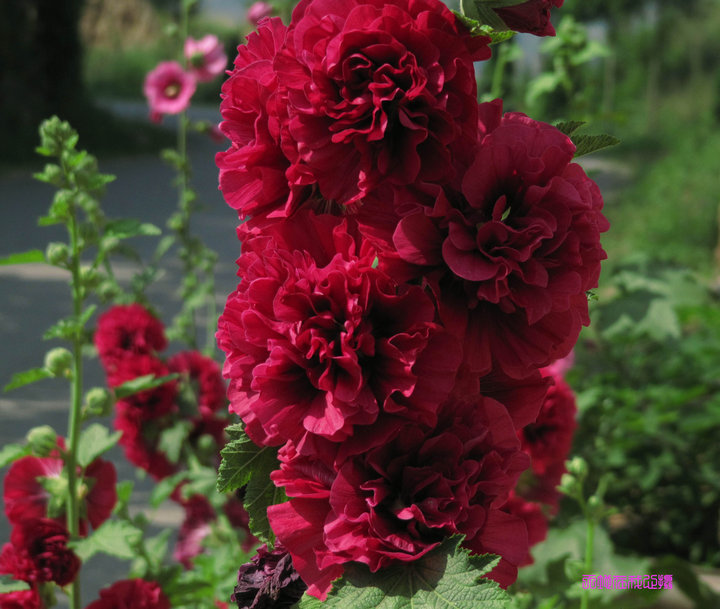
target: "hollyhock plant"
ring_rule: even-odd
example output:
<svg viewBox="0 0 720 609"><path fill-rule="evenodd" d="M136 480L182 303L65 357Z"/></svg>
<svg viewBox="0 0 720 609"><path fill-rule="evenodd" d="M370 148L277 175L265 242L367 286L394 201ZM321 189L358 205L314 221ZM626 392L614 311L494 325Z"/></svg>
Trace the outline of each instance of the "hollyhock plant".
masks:
<svg viewBox="0 0 720 609"><path fill-rule="evenodd" d="M433 426L437 407L451 390L459 345L434 322L435 308L426 293L418 286L399 286L372 266L373 255L354 255L354 242L344 221L331 217L324 218L334 242L313 258L304 250L285 249L276 240L260 238L250 240L239 260L241 283L229 298L219 323L218 342L227 355L224 374L230 381L230 409L246 421L248 434L258 444L279 445L291 439L301 446L303 437L310 434L336 442L350 438L355 426L372 424L381 412Z"/></svg>
<svg viewBox="0 0 720 609"><path fill-rule="evenodd" d="M5 593L0 593L0 609L44 609L45 606L36 588Z"/></svg>
<svg viewBox="0 0 720 609"><path fill-rule="evenodd" d="M416 561L430 551L445 537L455 534L466 535L464 544L475 553L495 553L502 557L502 566L494 575L502 585L509 585L515 579L516 567L527 555L527 533L523 520L501 510L520 474L528 465L527 456L521 451L515 430L505 408L495 400L487 399L480 403L449 403L445 405L435 429L428 431L414 424L399 425L391 420L378 423L392 428L391 439L363 453L338 460L338 450L330 445L310 456L301 456L290 442L279 451L281 469L270 476L276 484L284 488L291 501L269 507L268 514L274 532L293 557L293 563L314 596L324 600L334 579L342 574L344 564L352 561L364 563L374 572L394 563Z"/></svg>
<svg viewBox="0 0 720 609"><path fill-rule="evenodd" d="M421 180L450 181L469 161L477 131L476 83L473 62L490 56L487 38L472 36L440 0L405 1L355 0L343 3L332 0L302 0L294 10L285 43L273 61L286 114L284 150L293 164L301 164L310 171L324 199L346 205L356 204L382 181L401 186Z"/></svg>
<svg viewBox="0 0 720 609"><path fill-rule="evenodd" d="M492 8L510 29L519 32L530 33L539 36L554 36L556 32L550 21L552 7L562 7L564 0L529 0L520 4L499 8Z"/></svg>
<svg viewBox="0 0 720 609"><path fill-rule="evenodd" d="M227 65L228 59L221 43L215 35L209 34L198 40L188 37L185 42L184 47L184 54L187 61L191 73L199 82L209 82L224 72Z"/></svg>
<svg viewBox="0 0 720 609"><path fill-rule="evenodd" d="M74 580L80 565L80 561L73 551L67 547L69 536L66 527L56 521L45 518L29 518L13 526L9 544L4 545L0 554L0 573L10 574L16 579L28 582L54 582L61 586L65 586Z"/></svg>
<svg viewBox="0 0 720 609"><path fill-rule="evenodd" d="M257 26L261 19L269 17L273 14L273 7L269 3L262 1L257 1L250 5L246 15L247 19L253 26Z"/></svg>
<svg viewBox="0 0 720 609"><path fill-rule="evenodd" d="M129 305L116 305L99 316L94 337L94 342L102 363L106 367L116 360L121 359L127 356L150 355L164 350L167 345L163 323L137 302Z"/></svg>
<svg viewBox="0 0 720 609"><path fill-rule="evenodd" d="M118 405L127 410L133 410L142 420L151 420L176 411L177 383L171 380L157 387L141 391L119 401ZM108 384L113 388L118 387L124 383L146 375L161 377L169 375L169 370L163 362L153 355L140 355L130 358L125 358L111 362L106 369Z"/></svg>
<svg viewBox="0 0 720 609"><path fill-rule="evenodd" d="M158 583L139 579L117 581L110 586L99 591L100 598L87 605L86 609L126 609L130 607L134 609L170 609L171 605Z"/></svg>
<svg viewBox="0 0 720 609"><path fill-rule="evenodd" d="M189 106L190 100L196 89L196 81L193 75L185 71L179 63L172 61L160 62L157 67L147 74L144 82L143 91L150 107L150 118L155 122L160 122L164 114L178 114L182 112Z"/></svg>
<svg viewBox="0 0 720 609"><path fill-rule="evenodd" d="M10 523L19 524L29 518L46 518L52 499L50 493L42 484L42 479L59 480L63 477L63 462L61 458L26 456L12 463L5 477L3 497L6 515ZM116 483L117 477L114 465L110 462L97 458L83 470L78 467L78 473L82 474L82 484L80 494L83 498L80 504L80 532L86 535L88 521L94 530L99 527L110 515L117 501ZM65 523L64 502L56 518L61 522Z"/></svg>
<svg viewBox="0 0 720 609"><path fill-rule="evenodd" d="M598 187L572 159L576 149L571 140L556 128L518 113L501 114L501 103L482 104L483 129L474 160L463 179L460 194L428 187L429 197L419 197L417 206L400 220L392 237L398 256L428 278L440 301L440 315L445 325L467 338L465 360L475 374L485 374L495 367L518 379L570 353L582 326L589 323L586 292L597 285L601 261L606 257L598 238L609 226L601 211L603 203Z"/></svg>
<svg viewBox="0 0 720 609"><path fill-rule="evenodd" d="M280 543L276 543L272 551L265 544L259 548L252 561L240 567L238 575L238 582L230 601L237 604L238 609L290 609L300 599L307 587L293 566L291 556Z"/></svg>

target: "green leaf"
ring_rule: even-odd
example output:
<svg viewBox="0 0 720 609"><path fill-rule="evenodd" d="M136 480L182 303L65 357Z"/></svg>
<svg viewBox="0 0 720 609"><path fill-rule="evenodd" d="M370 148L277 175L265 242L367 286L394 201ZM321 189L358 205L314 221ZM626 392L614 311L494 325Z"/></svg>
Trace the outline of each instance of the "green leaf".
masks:
<svg viewBox="0 0 720 609"><path fill-rule="evenodd" d="M137 555L137 547L142 538L142 531L128 522L116 520L107 520L88 537L70 543L78 557L84 562L99 552L126 560L134 559Z"/></svg>
<svg viewBox="0 0 720 609"><path fill-rule="evenodd" d="M45 379L54 377L52 373L44 368L35 368L23 372L15 373L8 384L4 387L3 391L8 391Z"/></svg>
<svg viewBox="0 0 720 609"><path fill-rule="evenodd" d="M24 252L11 254L0 258L0 265L8 265L32 263L45 262L45 255L40 249L34 249Z"/></svg>
<svg viewBox="0 0 720 609"><path fill-rule="evenodd" d="M574 121L559 121L553 124L558 130L569 137L573 135L579 128L587 123L584 121Z"/></svg>
<svg viewBox="0 0 720 609"><path fill-rule="evenodd" d="M620 143L619 139L613 136L605 134L599 135L584 135L573 137L573 142L576 147L575 158L606 148L614 146Z"/></svg>
<svg viewBox="0 0 720 609"><path fill-rule="evenodd" d="M225 428L229 439L227 444L221 451L222 460L218 473L217 490L222 493L235 490L247 484L252 476L254 470L257 465L263 463L266 457L264 453L271 453L274 459L278 449L270 447L258 447L247 437L241 424L236 424Z"/></svg>
<svg viewBox="0 0 720 609"><path fill-rule="evenodd" d="M507 609L512 599L496 582L479 578L497 564L500 558L489 555L471 556L469 551L459 547L462 537L456 536L444 541L434 550L419 560L383 569L373 574L365 565L352 563L346 567L344 575L336 585L324 603L306 594L301 600L298 609L331 609L335 608L370 609Z"/></svg>
<svg viewBox="0 0 720 609"><path fill-rule="evenodd" d="M175 464L179 462L183 446L185 445L193 425L190 421L184 420L179 420L170 427L163 430L160 435L158 446L159 450L165 453L170 462Z"/></svg>
<svg viewBox="0 0 720 609"><path fill-rule="evenodd" d="M0 468L4 467L25 456L31 454L31 447L26 444L6 444L0 451Z"/></svg>
<svg viewBox="0 0 720 609"><path fill-rule="evenodd" d="M77 460L82 467L86 467L97 457L104 453L115 445L123 434L120 431L110 434L108 428L101 424L95 423L86 428L82 433L79 440Z"/></svg>
<svg viewBox="0 0 720 609"><path fill-rule="evenodd" d="M124 239L139 236L150 236L162 234L160 228L150 223L143 223L135 219L118 219L107 222L104 232L105 237L114 237L120 239Z"/></svg>
<svg viewBox="0 0 720 609"><path fill-rule="evenodd" d="M10 575L2 574L0 577L0 594L10 593L17 591L29 590L30 586L27 582L16 580Z"/></svg>
<svg viewBox="0 0 720 609"><path fill-rule="evenodd" d="M157 508L166 500L167 500L180 483L181 484L188 476L188 471L181 471L169 476L154 484L150 497L149 502L153 508Z"/></svg>
<svg viewBox="0 0 720 609"><path fill-rule="evenodd" d="M140 392L156 388L178 378L180 374L175 373L158 377L152 374L141 376L124 383L113 389L116 399L123 399Z"/></svg>
<svg viewBox="0 0 720 609"><path fill-rule="evenodd" d="M250 518L249 523L250 531L259 539L274 544L274 534L270 526L267 514L268 507L288 500L283 488L276 487L270 478L270 473L279 468L276 451L265 451L253 468L252 475L247 485L243 502Z"/></svg>

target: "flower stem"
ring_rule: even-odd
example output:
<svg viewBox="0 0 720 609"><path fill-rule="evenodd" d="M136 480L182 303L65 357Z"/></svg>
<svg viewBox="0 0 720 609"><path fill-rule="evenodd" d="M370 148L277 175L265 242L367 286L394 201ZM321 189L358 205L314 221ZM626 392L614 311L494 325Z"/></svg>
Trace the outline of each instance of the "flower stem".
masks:
<svg viewBox="0 0 720 609"><path fill-rule="evenodd" d="M586 529L585 561L584 568L584 573L590 575L592 574L593 565L594 543L595 528L596 524L589 512L583 504L583 510L585 514L587 528ZM584 589L581 598L580 609L588 609L590 592L589 589Z"/></svg>
<svg viewBox="0 0 720 609"><path fill-rule="evenodd" d="M79 536L79 521L77 459L81 419L82 384L83 380L82 343L82 331L79 324L82 312L83 298L83 291L80 264L79 230L76 207L73 203L71 210L68 229L70 234L72 287L73 308L74 318L78 325L75 330L72 341L73 363L73 371L71 381L71 401L68 426L68 445L65 460L68 484L67 509L67 525L71 540ZM70 587L70 597L71 609L80 609L81 604L80 593L80 582L77 576Z"/></svg>

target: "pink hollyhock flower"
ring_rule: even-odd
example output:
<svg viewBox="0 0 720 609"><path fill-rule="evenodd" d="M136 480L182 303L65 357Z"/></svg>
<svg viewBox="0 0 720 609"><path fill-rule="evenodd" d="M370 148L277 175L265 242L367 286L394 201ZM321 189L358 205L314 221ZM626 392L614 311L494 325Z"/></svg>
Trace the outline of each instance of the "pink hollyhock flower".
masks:
<svg viewBox="0 0 720 609"><path fill-rule="evenodd" d="M105 367L117 360L127 356L148 355L164 350L167 345L163 323L140 304L135 303L128 305L118 305L114 306L99 317L94 338L94 342L101 360Z"/></svg>
<svg viewBox="0 0 720 609"><path fill-rule="evenodd" d="M373 266L373 253L358 252L344 220L307 214L275 233L275 239L258 237L244 243L244 250L238 262L242 281L229 297L219 322L218 343L226 354L224 374L229 380L230 409L245 421L248 434L258 444L280 445L292 438L299 446L306 435L320 436L336 443L351 437L354 427L372 424L381 412L419 423L434 425L438 405L446 398L452 388L461 347L434 321L435 309L430 297L419 287L398 285ZM306 242L297 249L289 242Z"/></svg>
<svg viewBox="0 0 720 609"><path fill-rule="evenodd" d="M6 593L0 593L0 609L44 609L45 606L36 588L31 588L33 589Z"/></svg>
<svg viewBox="0 0 720 609"><path fill-rule="evenodd" d="M145 77L143 90L150 107L150 118L155 122L160 122L164 114L177 114L183 111L188 107L190 100L196 89L196 81L194 76L184 71L179 63L172 61L162 62Z"/></svg>
<svg viewBox="0 0 720 609"><path fill-rule="evenodd" d="M500 102L481 105L484 135L479 140L475 159L463 178L461 194L427 186L420 192L419 203L399 221L392 238L400 259L428 278L440 302L440 315L445 325L463 337L468 348L464 359L473 373L485 374L495 367L518 379L570 353L582 326L589 323L586 292L597 285L601 262L606 256L600 244L600 233L610 227L602 214L603 201L597 186L572 159L576 149L569 138L552 126L513 112L502 116Z"/></svg>
<svg viewBox="0 0 720 609"><path fill-rule="evenodd" d="M511 30L533 34L539 36L554 36L556 32L550 21L552 8L562 6L564 0L529 0L521 4L500 8L492 8Z"/></svg>
<svg viewBox="0 0 720 609"><path fill-rule="evenodd" d="M198 40L188 37L185 42L184 47L184 54L187 60L192 75L200 82L209 82L224 72L227 65L228 59L225 53L222 45L216 35L209 34Z"/></svg>
<svg viewBox="0 0 720 609"><path fill-rule="evenodd" d="M54 582L61 586L65 586L73 581L80 566L80 561L73 551L67 547L69 536L67 529L56 521L43 518L31 518L14 525L11 534L10 543L4 545L0 554L0 573L10 574L16 579L28 582Z"/></svg>
<svg viewBox="0 0 720 609"><path fill-rule="evenodd" d="M309 587L308 592L323 600L331 587L331 582L342 574L345 563L363 562L374 572L390 564L417 560L435 547L445 537L456 534L466 535L465 544L473 553L498 553L508 565L497 577L502 586L508 586L515 579L516 567L527 555L527 532L522 519L501 510L520 474L528 466L528 458L521 450L513 425L504 407L494 400L487 399L480 403L447 403L438 419L437 426L429 431L417 425L399 425L394 421L382 421L394 429L391 438L365 452L338 461L338 450L327 446L311 455L299 455L291 442L279 450L281 469L270 474L274 484L284 487L290 501L269 507L268 515L273 531L293 557L293 564Z"/></svg>
<svg viewBox="0 0 720 609"><path fill-rule="evenodd" d="M13 524L19 524L30 518L46 518L51 500L50 494L41 483L42 479L60 479L63 474L63 462L61 458L26 456L16 461L10 466L4 481L3 499L7 518ZM78 473L81 477L82 499L80 503L80 530L82 534L87 534L87 522L96 530L109 517L117 501L116 484L117 477L114 465L97 457L84 471L78 467ZM65 524L64 503L56 520Z"/></svg>
<svg viewBox="0 0 720 609"><path fill-rule="evenodd" d="M253 26L257 26L261 19L272 16L273 8L269 3L262 1L256 1L247 9L247 19Z"/></svg>
<svg viewBox="0 0 720 609"><path fill-rule="evenodd" d="M333 0L302 0L295 8L285 41L274 62L282 103L288 112L283 125L283 149L291 162L310 173L324 199L345 205L356 204L381 183L401 186L421 181L448 182L469 163L477 134L476 82L473 61L491 57L487 38L472 36L440 0L351 0L339 3Z"/></svg>
<svg viewBox="0 0 720 609"><path fill-rule="evenodd" d="M134 609L171 609L170 602L163 592L158 583L137 579L119 581L101 590L99 599L89 604L85 609L126 609L130 607Z"/></svg>

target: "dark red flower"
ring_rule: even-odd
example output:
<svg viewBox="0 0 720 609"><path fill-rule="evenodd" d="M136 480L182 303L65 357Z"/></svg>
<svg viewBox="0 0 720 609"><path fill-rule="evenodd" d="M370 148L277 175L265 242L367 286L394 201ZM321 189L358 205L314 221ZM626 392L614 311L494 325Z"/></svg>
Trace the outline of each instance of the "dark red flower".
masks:
<svg viewBox="0 0 720 609"><path fill-rule="evenodd" d="M116 406L116 416L114 420L114 429L123 432L118 444L123 447L125 456L130 463L146 471L156 480L160 480L177 471L177 466L169 461L165 453L159 450L158 445L160 434L165 427L163 420L148 420L138 408L124 401L119 401Z"/></svg>
<svg viewBox="0 0 720 609"><path fill-rule="evenodd" d="M463 178L462 195L428 186L419 192L419 203L401 219L392 238L400 258L426 276L440 301L440 315L444 324L466 340L465 360L471 373L483 375L496 368L515 378L522 378L570 352L582 325L589 323L586 292L597 285L601 260L606 258L598 237L609 226L601 211L603 203L598 187L572 159L575 149L570 139L554 127L517 113L502 114L499 103L482 106L485 134L478 143L475 160Z"/></svg>
<svg viewBox="0 0 720 609"><path fill-rule="evenodd" d="M105 366L117 359L128 356L147 355L164 350L167 345L163 324L141 305L136 303L128 305L116 305L101 315L98 320L94 341L100 358Z"/></svg>
<svg viewBox="0 0 720 609"><path fill-rule="evenodd" d="M436 0L350 0L342 3L331 0L302 0L294 10L285 43L273 62L283 103L287 108L287 132L283 132L283 150L293 164L308 168L324 199L346 205L357 203L382 182L405 186L420 180L451 181L458 169L466 168L477 132L476 82L473 61L490 57L487 37L472 37L445 5Z"/></svg>
<svg viewBox="0 0 720 609"><path fill-rule="evenodd" d="M284 487L290 501L268 508L270 523L277 537L291 553L295 567L309 587L309 593L323 599L335 578L342 574L344 564L352 561L366 563L373 572L393 563L414 561L423 556L450 534L466 535L465 545L474 553L498 553L511 568L498 579L503 586L514 581L513 568L527 555L527 533L522 519L501 511L519 475L528 466L528 458L521 452L515 430L505 408L495 400L487 399L479 403L449 403L444 406L435 429L427 431L418 425L389 422L394 433L380 445L342 461L337 458L339 452L326 447L309 456L298 455L291 442L279 451L281 470L270 475L275 484Z"/></svg>
<svg viewBox="0 0 720 609"><path fill-rule="evenodd" d="M167 366L170 373L180 373L193 392L193 399L201 416L210 416L224 406L226 402L226 390L219 365L211 358L197 351L183 351L172 356L167 362Z"/></svg>
<svg viewBox="0 0 720 609"><path fill-rule="evenodd" d="M39 583L52 581L61 586L65 586L74 580L80 565L80 561L73 551L67 547L69 535L65 527L56 521L45 518L31 518L14 525L11 533L10 544L5 544L0 555L0 573L7 573L19 580Z"/></svg>
<svg viewBox="0 0 720 609"><path fill-rule="evenodd" d="M575 396L572 390L560 375L552 374L551 369L545 369L544 373L553 380L536 421L526 426L518 433L524 450L531 458L531 471L523 477L520 492L524 498L535 500L556 508L560 495L556 488L565 470L565 463L571 450L574 432L577 426L576 419L577 406Z"/></svg>
<svg viewBox="0 0 720 609"><path fill-rule="evenodd" d="M33 589L6 593L0 593L0 609L44 609L44 604L36 588L31 588Z"/></svg>
<svg viewBox="0 0 720 609"><path fill-rule="evenodd" d="M268 550L267 545L260 546L251 562L241 566L238 575L238 583L231 598L231 602L236 603L239 609L289 609L294 606L301 597L307 587L293 567L291 556L283 546L277 543L272 551Z"/></svg>
<svg viewBox="0 0 720 609"><path fill-rule="evenodd" d="M139 579L123 580L116 582L110 586L101 590L99 599L89 604L85 609L171 609L170 603L157 582L151 582Z"/></svg>
<svg viewBox="0 0 720 609"><path fill-rule="evenodd" d="M562 6L564 0L529 0L521 4L500 8L492 8L510 29L519 32L530 33L539 36L555 36L555 30L550 21L552 8Z"/></svg>
<svg viewBox="0 0 720 609"><path fill-rule="evenodd" d="M60 480L63 475L63 461L59 458L26 456L14 462L10 467L5 477L3 497L7 519L13 524L18 524L30 518L47 518L51 497L50 493L41 483L42 478ZM97 457L84 471L78 468L83 488L82 496L84 500L80 502L80 532L84 535L87 531L87 521L94 528L99 527L110 515L117 501L116 484L117 477L114 465ZM64 501L60 513L57 514L57 521L65 523Z"/></svg>
<svg viewBox="0 0 720 609"><path fill-rule="evenodd" d="M248 434L258 444L279 445L292 438L299 446L308 434L338 442L352 436L354 427L373 423L381 412L433 426L437 408L451 390L461 347L434 322L435 307L421 287L398 285L373 266L373 254L358 253L344 221L331 217L311 217L328 230L326 251L308 252L268 238L256 238L245 243L239 262L241 283L229 298L219 323L218 342L227 355L223 374L230 379L230 409L245 421ZM314 243L314 249L323 250L322 241Z"/></svg>
<svg viewBox="0 0 720 609"><path fill-rule="evenodd" d="M147 389L129 396L117 402L118 408L132 409L140 419L147 421L158 418L176 411L177 382L173 380L152 389ZM170 371L162 361L151 355L144 354L116 360L107 367L108 384L114 388L140 377L150 375L161 377L168 375Z"/></svg>
<svg viewBox="0 0 720 609"><path fill-rule="evenodd" d="M548 521L543 512L540 504L526 500L513 492L502 509L507 512L521 518L525 522L528 533L528 543L529 545L527 557L517 566L524 566L533 563L533 558L530 551L533 546L545 540L547 536L548 528Z"/></svg>

